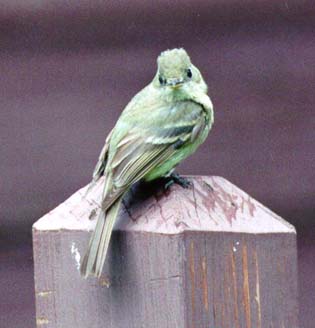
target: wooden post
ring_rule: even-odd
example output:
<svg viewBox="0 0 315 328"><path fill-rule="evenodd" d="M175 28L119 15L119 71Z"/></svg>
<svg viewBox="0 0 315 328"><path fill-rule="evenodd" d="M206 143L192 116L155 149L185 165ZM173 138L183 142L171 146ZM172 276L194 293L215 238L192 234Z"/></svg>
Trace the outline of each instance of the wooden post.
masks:
<svg viewBox="0 0 315 328"><path fill-rule="evenodd" d="M81 189L62 204L35 223L33 227L37 327L98 328L254 328L297 328L297 276L296 235L294 227L221 177L192 177L193 186L188 190L174 184L167 192L157 184L135 186L126 198L113 236L109 253L101 279L81 279L79 272L80 260L86 248L99 208L102 180L84 199L85 188Z"/></svg>

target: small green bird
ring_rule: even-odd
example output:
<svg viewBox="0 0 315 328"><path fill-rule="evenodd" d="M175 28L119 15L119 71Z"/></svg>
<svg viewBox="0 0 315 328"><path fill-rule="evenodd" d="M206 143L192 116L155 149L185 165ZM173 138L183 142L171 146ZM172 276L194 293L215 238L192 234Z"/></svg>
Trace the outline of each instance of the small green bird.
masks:
<svg viewBox="0 0 315 328"><path fill-rule="evenodd" d="M161 177L170 176L177 165L184 159L193 153L206 138L214 120L212 103L207 94L207 86L203 79L199 70L192 64L188 55L184 49L174 49L162 52L157 60L158 67L157 72L152 82L136 95L132 99L124 110L107 138L94 171L91 185L96 182L101 176L105 175L105 184L102 198L101 211L86 254L81 265L81 275L85 277L92 275L100 277L105 260L114 224L116 220L123 196L133 184L141 179L148 181Z"/></svg>

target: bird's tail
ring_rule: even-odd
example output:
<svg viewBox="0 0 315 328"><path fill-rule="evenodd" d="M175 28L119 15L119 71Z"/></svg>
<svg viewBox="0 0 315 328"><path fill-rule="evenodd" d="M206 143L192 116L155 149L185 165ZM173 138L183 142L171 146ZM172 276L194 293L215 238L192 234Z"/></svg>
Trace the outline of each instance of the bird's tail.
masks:
<svg viewBox="0 0 315 328"><path fill-rule="evenodd" d="M89 246L81 264L80 270L82 276L86 278L90 275L93 275L97 277L100 277L105 260L112 232L121 204L122 196L120 196L106 212L106 214L101 210L95 229L90 240Z"/></svg>

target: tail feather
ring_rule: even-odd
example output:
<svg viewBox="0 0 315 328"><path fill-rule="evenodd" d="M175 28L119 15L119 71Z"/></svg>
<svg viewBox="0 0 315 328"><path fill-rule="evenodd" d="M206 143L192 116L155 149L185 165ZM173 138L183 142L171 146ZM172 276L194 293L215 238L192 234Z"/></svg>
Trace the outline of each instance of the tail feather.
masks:
<svg viewBox="0 0 315 328"><path fill-rule="evenodd" d="M101 211L94 231L90 240L89 246L87 251L81 264L80 272L82 276L86 278L90 275L93 275L97 277L100 277L105 260L112 232L120 207L122 197L119 197L113 204L105 213Z"/></svg>

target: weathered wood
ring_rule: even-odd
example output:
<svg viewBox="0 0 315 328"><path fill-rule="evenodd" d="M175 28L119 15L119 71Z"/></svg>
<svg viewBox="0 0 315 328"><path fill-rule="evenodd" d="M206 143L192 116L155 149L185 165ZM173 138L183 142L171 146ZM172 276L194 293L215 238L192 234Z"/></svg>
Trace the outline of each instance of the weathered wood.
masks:
<svg viewBox="0 0 315 328"><path fill-rule="evenodd" d="M79 270L80 260L88 242L89 232L95 225L102 180L84 200L85 187L35 223L33 227L37 327L59 327L162 328L205 328L227 328L298 327L297 316L296 233L292 226L223 178L217 177L194 177L192 189L184 189L174 185L167 193L157 184L135 186L126 198L113 237L107 261L100 280L92 279L85 280L80 277Z"/></svg>

